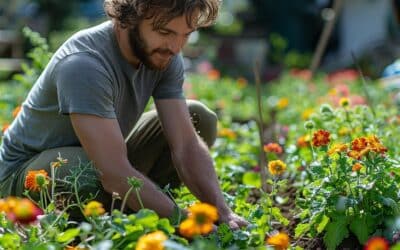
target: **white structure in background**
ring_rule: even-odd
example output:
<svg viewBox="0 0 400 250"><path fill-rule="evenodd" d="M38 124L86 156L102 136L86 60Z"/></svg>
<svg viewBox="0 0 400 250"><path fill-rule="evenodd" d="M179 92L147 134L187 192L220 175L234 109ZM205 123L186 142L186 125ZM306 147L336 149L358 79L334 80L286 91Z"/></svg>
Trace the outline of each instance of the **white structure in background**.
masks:
<svg viewBox="0 0 400 250"><path fill-rule="evenodd" d="M331 62L336 65L347 65L352 63L353 61L351 54L353 52L356 56L361 55L365 52L384 42L388 36L388 22L392 11L391 0L344 0L344 2L338 22L336 25L338 25L339 49L334 55L329 55L333 58L327 58L327 63Z"/></svg>

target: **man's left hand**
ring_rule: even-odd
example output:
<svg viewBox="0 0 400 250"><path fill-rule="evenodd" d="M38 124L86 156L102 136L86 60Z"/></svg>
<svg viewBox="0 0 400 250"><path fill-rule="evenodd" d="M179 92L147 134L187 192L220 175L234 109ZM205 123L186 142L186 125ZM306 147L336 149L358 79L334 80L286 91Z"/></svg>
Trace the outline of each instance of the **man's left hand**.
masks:
<svg viewBox="0 0 400 250"><path fill-rule="evenodd" d="M231 211L229 211L229 212L221 214L219 214L219 222L224 223L226 223L231 229L235 230L248 225L249 223L243 218Z"/></svg>

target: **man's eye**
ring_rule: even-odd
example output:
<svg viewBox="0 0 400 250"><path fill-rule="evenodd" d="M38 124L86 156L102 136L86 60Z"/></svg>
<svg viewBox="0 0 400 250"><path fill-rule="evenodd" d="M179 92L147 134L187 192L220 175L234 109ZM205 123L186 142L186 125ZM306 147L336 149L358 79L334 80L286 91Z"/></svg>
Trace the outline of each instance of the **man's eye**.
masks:
<svg viewBox="0 0 400 250"><path fill-rule="evenodd" d="M164 35L169 35L169 32L165 31L159 31L159 34Z"/></svg>

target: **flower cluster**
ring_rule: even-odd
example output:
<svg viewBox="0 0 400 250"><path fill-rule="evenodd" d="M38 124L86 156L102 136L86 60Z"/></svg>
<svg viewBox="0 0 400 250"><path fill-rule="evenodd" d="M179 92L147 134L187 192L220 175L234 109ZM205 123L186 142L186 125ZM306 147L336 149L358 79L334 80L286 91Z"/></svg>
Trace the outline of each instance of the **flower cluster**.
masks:
<svg viewBox="0 0 400 250"><path fill-rule="evenodd" d="M369 152L373 152L381 154L383 154L387 152L387 148L383 146L379 140L375 135L370 135L372 136L361 137L354 139L351 144L351 151L347 154L351 157L355 159L361 159L361 157L369 153Z"/></svg>
<svg viewBox="0 0 400 250"><path fill-rule="evenodd" d="M9 220L22 224L28 224L36 221L38 216L43 214L43 211L30 200L26 198L8 197L4 199L0 199L0 213L5 213Z"/></svg>
<svg viewBox="0 0 400 250"><path fill-rule="evenodd" d="M194 236L202 234L207 234L212 231L214 222L217 221L218 217L217 209L213 206L205 203L197 203L188 208L189 213L188 218L181 223L179 228L180 234L187 238L191 238Z"/></svg>

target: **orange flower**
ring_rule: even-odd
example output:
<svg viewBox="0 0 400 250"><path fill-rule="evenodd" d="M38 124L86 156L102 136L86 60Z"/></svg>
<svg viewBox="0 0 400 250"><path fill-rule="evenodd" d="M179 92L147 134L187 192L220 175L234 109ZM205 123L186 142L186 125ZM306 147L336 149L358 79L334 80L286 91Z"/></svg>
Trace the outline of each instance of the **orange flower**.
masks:
<svg viewBox="0 0 400 250"><path fill-rule="evenodd" d="M163 250L164 248L164 243L168 238L165 234L165 233L159 230L154 232L141 236L138 241L136 246L136 250Z"/></svg>
<svg viewBox="0 0 400 250"><path fill-rule="evenodd" d="M239 88L243 88L247 86L248 81L244 78L243 77L239 77L237 80L237 86L238 84Z"/></svg>
<svg viewBox="0 0 400 250"><path fill-rule="evenodd" d="M90 201L84 208L84 215L87 216L97 216L101 215L105 213L105 209L104 209L102 204L100 202L94 201Z"/></svg>
<svg viewBox="0 0 400 250"><path fill-rule="evenodd" d="M318 130L313 134L313 138L312 140L313 146L318 147L322 146L326 146L330 141L330 134L328 131L322 130Z"/></svg>
<svg viewBox="0 0 400 250"><path fill-rule="evenodd" d="M277 107L278 109L282 109L286 108L289 104L289 99L287 98L280 98L277 103Z"/></svg>
<svg viewBox="0 0 400 250"><path fill-rule="evenodd" d="M351 149L357 151L361 151L367 148L368 144L368 141L366 137L359 137L361 138L357 138L352 141L352 145Z"/></svg>
<svg viewBox="0 0 400 250"><path fill-rule="evenodd" d="M26 176L24 185L26 189L30 190L31 191L40 191L41 189L42 188L49 183L48 180L48 173L44 170L31 170L33 171L28 171L28 173Z"/></svg>
<svg viewBox="0 0 400 250"><path fill-rule="evenodd" d="M15 108L14 109L12 113L12 117L14 118L18 115L21 110L21 106L20 105Z"/></svg>
<svg viewBox="0 0 400 250"><path fill-rule="evenodd" d="M360 171L363 166L363 165L359 163L355 163L352 167L352 171L355 172L356 172Z"/></svg>
<svg viewBox="0 0 400 250"><path fill-rule="evenodd" d="M278 175L280 175L286 171L286 164L280 160L273 160L268 163L268 167L269 171L273 176Z"/></svg>
<svg viewBox="0 0 400 250"><path fill-rule="evenodd" d="M202 234L206 234L212 231L213 227L213 223L218 219L218 215L217 210L214 206L204 203L197 203L188 208L189 214L187 219L180 224L179 230L182 235L186 237L191 238L196 235Z"/></svg>
<svg viewBox="0 0 400 250"><path fill-rule="evenodd" d="M265 152L272 152L277 154L281 154L283 150L282 151L282 147L279 144L275 143L268 143L266 146L265 144L263 148Z"/></svg>
<svg viewBox="0 0 400 250"><path fill-rule="evenodd" d="M227 128L223 128L218 131L218 135L221 137L226 137L230 139L235 139L237 135L236 134L232 129Z"/></svg>
<svg viewBox="0 0 400 250"><path fill-rule="evenodd" d="M289 237L286 233L282 232L278 233L269 237L266 242L269 245L273 246L275 250L284 250L288 248L290 243L290 241Z"/></svg>
<svg viewBox="0 0 400 250"><path fill-rule="evenodd" d="M17 206L14 207L9 217L14 221L23 224L28 224L32 222L37 221L36 220L38 216L43 214L43 211L38 207L30 200L26 198L23 198L18 200Z"/></svg>
<svg viewBox="0 0 400 250"><path fill-rule="evenodd" d="M383 153L387 152L387 148L383 146L379 140L375 135L372 135L367 137L368 143L371 150L378 153Z"/></svg>
<svg viewBox="0 0 400 250"><path fill-rule="evenodd" d="M9 127L11 125L9 123L4 123L6 124L3 124L2 131L3 135Z"/></svg>
<svg viewBox="0 0 400 250"><path fill-rule="evenodd" d="M385 239L381 237L371 237L367 242L364 248L364 250L389 250L389 244L386 239Z"/></svg>
<svg viewBox="0 0 400 250"><path fill-rule="evenodd" d="M328 150L327 154L330 155L337 153L343 152L347 151L348 147L346 144L343 144L339 143L334 145Z"/></svg>
<svg viewBox="0 0 400 250"><path fill-rule="evenodd" d="M211 81L218 80L220 77L220 73L219 71L215 69L211 69L207 74L209 80L213 80Z"/></svg>
<svg viewBox="0 0 400 250"><path fill-rule="evenodd" d="M302 136L297 139L297 143L298 147L302 148L304 147L308 147L309 145L309 136L305 135L303 136Z"/></svg>

